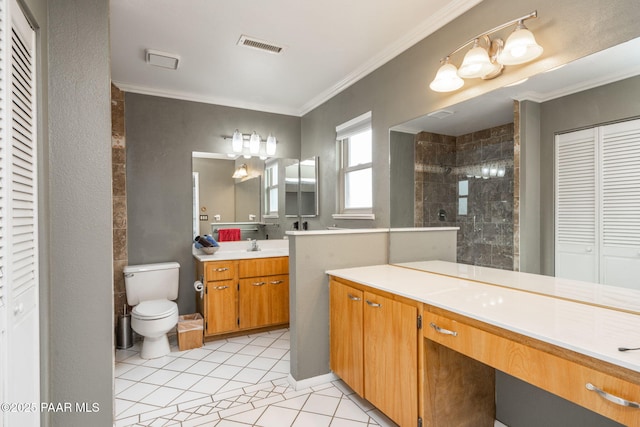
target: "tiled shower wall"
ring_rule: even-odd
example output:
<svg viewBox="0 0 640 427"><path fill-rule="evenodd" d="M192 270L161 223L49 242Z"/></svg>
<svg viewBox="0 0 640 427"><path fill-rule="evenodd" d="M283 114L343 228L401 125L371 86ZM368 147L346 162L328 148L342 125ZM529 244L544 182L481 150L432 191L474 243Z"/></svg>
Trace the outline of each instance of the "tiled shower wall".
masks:
<svg viewBox="0 0 640 427"><path fill-rule="evenodd" d="M423 132L416 135L415 146L415 226L433 227L442 226L458 226L457 262L512 270L514 266L514 127L512 123L456 137ZM459 184L462 180L468 184L467 214L459 214L459 205L465 196L459 194ZM482 170L486 168L504 169L504 176L482 177Z"/></svg>
<svg viewBox="0 0 640 427"><path fill-rule="evenodd" d="M126 298L124 283L123 270L128 261L127 242L126 170L125 129L124 102L124 93L112 83L111 91L112 137L112 187L113 219L113 266L114 276L113 285L115 314L114 319L114 327L117 327L118 316L122 314Z"/></svg>

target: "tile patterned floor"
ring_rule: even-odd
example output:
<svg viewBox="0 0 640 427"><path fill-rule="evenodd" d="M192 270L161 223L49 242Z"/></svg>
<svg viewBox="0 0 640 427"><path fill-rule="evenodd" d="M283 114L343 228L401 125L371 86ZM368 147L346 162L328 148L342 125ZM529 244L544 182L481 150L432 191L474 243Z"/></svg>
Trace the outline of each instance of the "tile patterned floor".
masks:
<svg viewBox="0 0 640 427"><path fill-rule="evenodd" d="M166 426L193 427L197 426L234 427L251 426L274 427L298 426L311 427L356 427L379 426L389 427L395 425L367 402L358 396L341 381L335 381L303 390L295 390L287 381L289 370L289 330L279 330L210 342L201 348L180 352L172 339L172 353L162 358L147 360L139 358L139 343L127 350L117 350L115 372L115 427L136 426Z"/></svg>

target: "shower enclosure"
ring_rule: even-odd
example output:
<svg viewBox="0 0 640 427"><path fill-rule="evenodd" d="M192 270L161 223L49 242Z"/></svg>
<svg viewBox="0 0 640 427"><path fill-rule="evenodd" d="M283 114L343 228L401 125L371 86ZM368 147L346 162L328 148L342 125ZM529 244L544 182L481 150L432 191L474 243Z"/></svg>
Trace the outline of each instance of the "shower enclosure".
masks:
<svg viewBox="0 0 640 427"><path fill-rule="evenodd" d="M513 266L514 250L514 127L512 123L459 136L451 136L422 132L415 136L414 147L414 227L459 226L457 246L457 262L511 270Z"/></svg>

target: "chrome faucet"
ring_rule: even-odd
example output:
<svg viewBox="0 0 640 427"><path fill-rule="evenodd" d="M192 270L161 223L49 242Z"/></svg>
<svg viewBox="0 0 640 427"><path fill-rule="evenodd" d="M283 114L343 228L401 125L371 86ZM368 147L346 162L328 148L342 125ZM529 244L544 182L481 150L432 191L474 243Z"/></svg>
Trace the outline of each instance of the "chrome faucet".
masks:
<svg viewBox="0 0 640 427"><path fill-rule="evenodd" d="M249 247L248 251L259 251L260 249L257 243L257 240L255 239L249 239L250 243L250 249Z"/></svg>

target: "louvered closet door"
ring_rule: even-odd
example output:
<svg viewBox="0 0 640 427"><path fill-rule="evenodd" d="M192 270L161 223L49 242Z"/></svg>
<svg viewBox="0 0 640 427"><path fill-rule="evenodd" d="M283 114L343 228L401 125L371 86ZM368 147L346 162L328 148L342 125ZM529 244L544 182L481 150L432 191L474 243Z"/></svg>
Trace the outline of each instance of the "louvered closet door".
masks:
<svg viewBox="0 0 640 427"><path fill-rule="evenodd" d="M555 211L555 276L593 282L598 282L597 245L597 213L598 209L596 197L597 179L596 129L590 129L556 136L555 151L555 198L556 202Z"/></svg>
<svg viewBox="0 0 640 427"><path fill-rule="evenodd" d="M9 9L9 20L3 15L3 21L9 24L3 31L3 46L1 60L3 68L2 90L6 97L2 102L1 116L3 124L3 145L8 147L4 163L5 167L4 194L7 198L3 203L6 208L6 231L3 235L6 245L7 348L7 395L9 402L40 402L38 274L37 237L37 163L35 89L35 34L15 0L10 0L4 3ZM40 426L39 411L31 412L8 412L6 426Z"/></svg>
<svg viewBox="0 0 640 427"><path fill-rule="evenodd" d="M640 289L640 119L605 126L600 129L602 160L602 210L601 275L601 283Z"/></svg>

